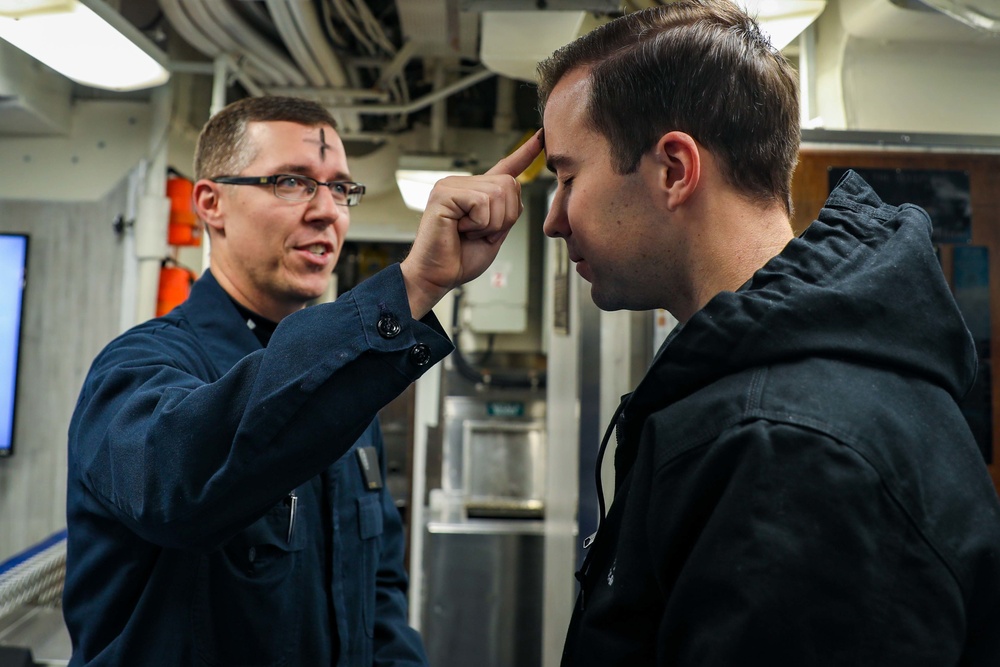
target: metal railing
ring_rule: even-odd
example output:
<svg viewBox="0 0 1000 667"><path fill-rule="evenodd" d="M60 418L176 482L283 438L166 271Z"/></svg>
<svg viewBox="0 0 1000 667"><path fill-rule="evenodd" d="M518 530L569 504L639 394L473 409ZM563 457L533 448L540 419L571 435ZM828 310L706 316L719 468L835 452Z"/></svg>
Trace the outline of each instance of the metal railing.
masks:
<svg viewBox="0 0 1000 667"><path fill-rule="evenodd" d="M0 620L26 606L41 607L60 607L65 575L66 547L66 531L62 530L42 542L0 564Z"/></svg>

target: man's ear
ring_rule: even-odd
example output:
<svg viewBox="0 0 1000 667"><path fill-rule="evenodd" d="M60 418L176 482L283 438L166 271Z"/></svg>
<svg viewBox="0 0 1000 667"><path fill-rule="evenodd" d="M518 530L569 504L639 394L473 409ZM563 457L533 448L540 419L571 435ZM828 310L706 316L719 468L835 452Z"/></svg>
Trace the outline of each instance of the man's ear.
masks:
<svg viewBox="0 0 1000 667"><path fill-rule="evenodd" d="M201 179L195 183L193 190L193 203L195 212L200 220L213 230L217 232L222 231L224 227L224 217L222 213L222 204L219 194L219 185L206 179Z"/></svg>
<svg viewBox="0 0 1000 667"><path fill-rule="evenodd" d="M696 141L688 134L677 131L672 131L660 137L655 145L653 153L658 169L658 185L661 189L661 194L669 211L673 211L688 200L696 190L700 181L701 171L700 148Z"/></svg>

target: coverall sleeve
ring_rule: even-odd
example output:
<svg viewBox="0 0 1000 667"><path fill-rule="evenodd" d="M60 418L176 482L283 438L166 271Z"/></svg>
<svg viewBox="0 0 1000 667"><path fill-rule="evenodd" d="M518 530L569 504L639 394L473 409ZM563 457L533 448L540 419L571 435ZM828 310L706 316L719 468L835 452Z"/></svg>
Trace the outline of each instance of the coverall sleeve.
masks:
<svg viewBox="0 0 1000 667"><path fill-rule="evenodd" d="M131 530L149 542L171 548L213 549L264 513L292 489L322 471L346 452L383 406L452 349L432 314L423 321L412 320L399 268L395 265L364 282L335 302L307 308L282 320L266 349L245 356L223 374L215 369L215 357L226 352L224 336L202 342L188 327L164 324L143 325L112 342L96 359L85 382L70 427L71 476L80 479L92 496ZM378 322L387 313L398 321L401 330L388 337L379 333Z"/></svg>
<svg viewBox="0 0 1000 667"><path fill-rule="evenodd" d="M730 428L709 445L680 455L657 470L651 506L646 525L650 548L667 601L659 627L656 664L684 667L729 667L736 665L882 666L887 665L929 666L959 663L964 627L961 590L927 539L914 526L872 463L847 444L808 428L759 420Z"/></svg>

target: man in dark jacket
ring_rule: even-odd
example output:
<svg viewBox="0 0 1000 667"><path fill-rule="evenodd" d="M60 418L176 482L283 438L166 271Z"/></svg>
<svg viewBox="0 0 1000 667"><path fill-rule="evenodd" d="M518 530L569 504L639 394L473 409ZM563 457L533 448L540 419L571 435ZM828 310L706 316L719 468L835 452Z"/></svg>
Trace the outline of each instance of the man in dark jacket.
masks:
<svg viewBox="0 0 1000 667"><path fill-rule="evenodd" d="M303 308L325 291L349 226L348 208L359 203L365 187L352 181L332 116L319 104L291 98L269 97L237 101L212 117L201 134L196 155L194 205L211 238L211 267L194 286L189 300L166 316L137 326L108 345L95 360L81 392L69 433L68 544L64 612L74 647L71 665L410 666L427 664L419 636L407 624L401 519L384 485L385 462L375 413L452 348L430 309L449 289L479 275L492 261L504 236L522 211L516 176L541 150L536 137L484 176L446 179L432 194L409 257L329 304Z"/></svg>
<svg viewBox="0 0 1000 667"><path fill-rule="evenodd" d="M539 67L547 158L559 181L544 231L564 240L597 305L606 310L666 308L680 323L635 391L623 401L617 420L614 498L578 575L582 584L565 646L564 666L889 666L1000 665L1000 507L978 448L956 403L974 382L975 348L936 261L927 214L916 206L889 207L852 171L835 188L818 218L799 239L790 231L790 189L799 138L796 74L734 3L690 0L627 15L559 50Z"/></svg>

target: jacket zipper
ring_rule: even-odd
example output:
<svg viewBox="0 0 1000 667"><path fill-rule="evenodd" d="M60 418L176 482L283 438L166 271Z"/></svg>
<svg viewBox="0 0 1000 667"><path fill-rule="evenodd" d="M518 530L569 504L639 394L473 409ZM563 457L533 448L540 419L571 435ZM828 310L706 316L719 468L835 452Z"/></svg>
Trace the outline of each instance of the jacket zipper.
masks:
<svg viewBox="0 0 1000 667"><path fill-rule="evenodd" d="M605 452L613 430L616 438L616 447L620 446L625 423L625 406L631 394L626 394L621 400L614 414L602 439L597 458L595 474L595 480L599 505L599 517L597 530L591 535L584 539L583 545L587 553L579 571L575 572L575 577L580 583L580 610L585 609L586 579L594 552L590 549L596 540L606 517L606 508L601 473Z"/></svg>

